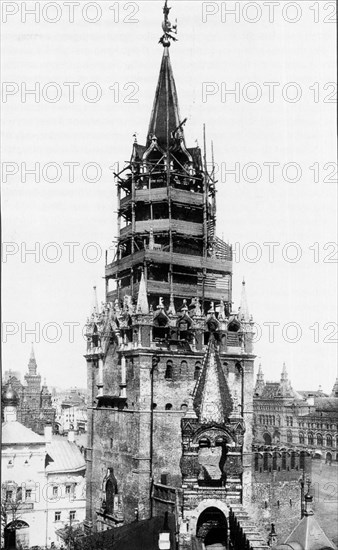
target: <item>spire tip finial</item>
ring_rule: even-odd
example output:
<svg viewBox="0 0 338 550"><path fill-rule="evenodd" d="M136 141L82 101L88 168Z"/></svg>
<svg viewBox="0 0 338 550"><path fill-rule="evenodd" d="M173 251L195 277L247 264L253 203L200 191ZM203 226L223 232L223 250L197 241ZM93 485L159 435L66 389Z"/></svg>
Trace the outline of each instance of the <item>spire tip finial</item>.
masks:
<svg viewBox="0 0 338 550"><path fill-rule="evenodd" d="M163 36L160 38L159 42L166 48L170 47L171 43L171 40L178 41L173 34L177 34L177 19L174 25L170 22L168 16L170 12L171 8L168 7L168 0L166 0L163 9L164 19L162 23L162 28L164 32Z"/></svg>

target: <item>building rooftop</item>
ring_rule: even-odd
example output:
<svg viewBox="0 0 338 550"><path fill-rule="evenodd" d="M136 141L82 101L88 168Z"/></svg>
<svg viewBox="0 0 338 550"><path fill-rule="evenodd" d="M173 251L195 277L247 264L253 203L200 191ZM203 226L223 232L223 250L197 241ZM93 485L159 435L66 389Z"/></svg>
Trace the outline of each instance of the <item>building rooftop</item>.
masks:
<svg viewBox="0 0 338 550"><path fill-rule="evenodd" d="M19 422L15 420L14 421L4 422L2 425L2 445L16 445L39 444L44 444L45 441L43 437L39 435Z"/></svg>
<svg viewBox="0 0 338 550"><path fill-rule="evenodd" d="M74 443L61 436L53 436L51 442L46 444L47 452L51 460L46 469L48 473L63 471L79 471L85 469L86 466L84 458L78 446Z"/></svg>

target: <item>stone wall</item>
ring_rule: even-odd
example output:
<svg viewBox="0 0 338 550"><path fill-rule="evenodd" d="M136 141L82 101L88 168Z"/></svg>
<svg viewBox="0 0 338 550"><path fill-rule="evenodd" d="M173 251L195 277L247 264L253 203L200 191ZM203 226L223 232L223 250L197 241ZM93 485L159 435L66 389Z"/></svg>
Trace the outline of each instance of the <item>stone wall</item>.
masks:
<svg viewBox="0 0 338 550"><path fill-rule="evenodd" d="M261 532L268 534L271 528L271 523L275 524L279 543L283 542L300 520L301 516L301 487L300 482L303 477L303 470L300 466L299 456L295 456L291 464L291 453L286 453L285 460L282 464L282 452L278 454L273 464L272 452L253 453L252 472L252 496L244 495L244 505L251 515ZM309 456L304 461L304 473L306 477L311 475L311 461Z"/></svg>

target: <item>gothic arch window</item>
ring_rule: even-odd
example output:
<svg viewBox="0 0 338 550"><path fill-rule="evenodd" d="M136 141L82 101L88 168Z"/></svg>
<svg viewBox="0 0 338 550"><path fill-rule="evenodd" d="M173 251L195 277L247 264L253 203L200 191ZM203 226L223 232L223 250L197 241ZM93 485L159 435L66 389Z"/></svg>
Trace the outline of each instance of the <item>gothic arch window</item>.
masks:
<svg viewBox="0 0 338 550"><path fill-rule="evenodd" d="M311 432L308 435L308 443L309 445L313 445L314 442L313 435Z"/></svg>
<svg viewBox="0 0 338 550"><path fill-rule="evenodd" d="M236 362L235 367L235 373L238 378L241 374L243 369L242 370L242 365L238 362Z"/></svg>
<svg viewBox="0 0 338 550"><path fill-rule="evenodd" d="M271 435L268 433L264 433L263 436L264 440L264 444L268 446L270 446L272 443Z"/></svg>
<svg viewBox="0 0 338 550"><path fill-rule="evenodd" d="M299 434L299 442L300 444L304 444L304 435L301 431Z"/></svg>
<svg viewBox="0 0 338 550"><path fill-rule="evenodd" d="M198 380L200 374L201 368L201 364L198 360L195 364L194 376L194 380Z"/></svg>
<svg viewBox="0 0 338 550"><path fill-rule="evenodd" d="M292 433L293 432L289 431L287 433L287 443L292 443L293 438Z"/></svg>
<svg viewBox="0 0 338 550"><path fill-rule="evenodd" d="M269 455L266 451L263 456L263 468L264 470L268 470L268 463Z"/></svg>
<svg viewBox="0 0 338 550"><path fill-rule="evenodd" d="M291 469L294 469L296 466L296 453L293 451L292 450L291 457Z"/></svg>
<svg viewBox="0 0 338 550"><path fill-rule="evenodd" d="M277 463L278 455L275 451L275 453L273 453L273 462L272 466L273 470L277 470Z"/></svg>
<svg viewBox="0 0 338 550"><path fill-rule="evenodd" d="M317 434L317 444L318 446L322 446L323 444L323 438L322 434Z"/></svg>
<svg viewBox="0 0 338 550"><path fill-rule="evenodd" d="M329 433L326 437L326 444L328 447L332 447L332 437Z"/></svg>
<svg viewBox="0 0 338 550"><path fill-rule="evenodd" d="M283 452L282 453L282 469L285 470L286 470L287 454L285 451Z"/></svg>
<svg viewBox="0 0 338 550"><path fill-rule="evenodd" d="M165 378L166 379L171 380L173 377L173 362L170 360L168 360L166 365Z"/></svg>

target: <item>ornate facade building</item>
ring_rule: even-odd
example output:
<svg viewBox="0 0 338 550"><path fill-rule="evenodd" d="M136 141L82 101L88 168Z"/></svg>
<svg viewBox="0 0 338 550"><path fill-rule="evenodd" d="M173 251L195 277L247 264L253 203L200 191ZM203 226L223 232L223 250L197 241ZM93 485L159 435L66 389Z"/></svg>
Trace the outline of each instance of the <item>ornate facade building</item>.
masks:
<svg viewBox="0 0 338 550"><path fill-rule="evenodd" d="M38 373L33 344L28 365L28 371L24 377L25 382L23 385L18 377L11 371L7 371L7 377L5 378L4 389L10 384L18 395L19 401L17 408L17 413L18 421L28 428L42 435L44 432L44 427L48 424L54 427L56 410L52 405L52 396L48 389L45 382L41 384L41 375Z"/></svg>
<svg viewBox="0 0 338 550"><path fill-rule="evenodd" d="M307 449L312 455L330 462L338 460L338 378L336 381L330 396L324 394L321 390L312 392L306 391L296 391L292 388L284 363L280 382L264 382L264 376L260 366L257 376L254 394L254 442L258 445L265 445L292 448Z"/></svg>
<svg viewBox="0 0 338 550"><path fill-rule="evenodd" d="M1 547L6 550L36 548L59 548L63 545L62 532L70 522L74 529L83 522L85 513L85 460L79 448L72 440L53 435L51 425L45 426L43 437L18 421L17 417L19 398L9 382L2 395L4 422L2 426L1 481L2 512Z"/></svg>

